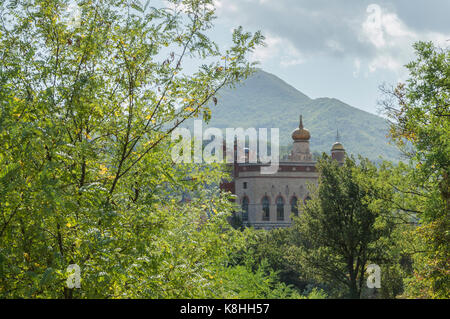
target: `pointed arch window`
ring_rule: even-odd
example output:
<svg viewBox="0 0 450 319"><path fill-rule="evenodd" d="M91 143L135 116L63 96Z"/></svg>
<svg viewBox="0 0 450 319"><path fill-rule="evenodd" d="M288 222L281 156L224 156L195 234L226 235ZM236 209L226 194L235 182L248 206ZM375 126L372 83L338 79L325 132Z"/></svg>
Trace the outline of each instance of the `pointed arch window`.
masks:
<svg viewBox="0 0 450 319"><path fill-rule="evenodd" d="M249 201L248 197L245 196L242 201L242 207L241 205L242 211L242 220L244 221L248 221L248 215L249 205Z"/></svg>
<svg viewBox="0 0 450 319"><path fill-rule="evenodd" d="M280 220L284 220L284 207L285 203L283 197L281 196L279 196L276 201L277 211L277 220L282 221Z"/></svg>
<svg viewBox="0 0 450 319"><path fill-rule="evenodd" d="M293 196L291 199L290 206L291 204L291 213L295 215L296 216L298 216L298 200L296 196Z"/></svg>
<svg viewBox="0 0 450 319"><path fill-rule="evenodd" d="M263 214L262 219L265 221L269 221L270 219L270 202L268 196L264 196L262 200L262 206Z"/></svg>

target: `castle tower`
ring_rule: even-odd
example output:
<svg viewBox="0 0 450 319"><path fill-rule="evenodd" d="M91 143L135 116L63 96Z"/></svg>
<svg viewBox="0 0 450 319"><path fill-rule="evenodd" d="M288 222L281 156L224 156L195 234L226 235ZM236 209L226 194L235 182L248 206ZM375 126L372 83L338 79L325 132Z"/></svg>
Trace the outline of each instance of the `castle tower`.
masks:
<svg viewBox="0 0 450 319"><path fill-rule="evenodd" d="M344 163L345 159L345 150L343 146L340 142L340 140L339 131L337 130L336 138L336 142L333 145L331 150L331 154L332 158L336 160L340 163Z"/></svg>
<svg viewBox="0 0 450 319"><path fill-rule="evenodd" d="M312 161L312 155L310 151L309 144L310 134L309 130L304 128L302 120L302 116L300 114L300 120L299 127L293 131L292 135L293 143L293 149L289 158L291 161L300 162L308 162Z"/></svg>

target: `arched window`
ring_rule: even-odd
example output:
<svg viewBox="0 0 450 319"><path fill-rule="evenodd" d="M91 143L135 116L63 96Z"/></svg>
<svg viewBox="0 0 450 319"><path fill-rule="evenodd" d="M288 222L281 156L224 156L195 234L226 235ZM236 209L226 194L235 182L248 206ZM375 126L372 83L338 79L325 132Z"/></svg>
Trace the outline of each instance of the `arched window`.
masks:
<svg viewBox="0 0 450 319"><path fill-rule="evenodd" d="M284 201L283 197L279 196L276 201L277 211L277 220L284 220Z"/></svg>
<svg viewBox="0 0 450 319"><path fill-rule="evenodd" d="M248 221L248 217L249 201L248 197L244 197L242 201L242 207L241 205L242 211L242 220L244 221Z"/></svg>
<svg viewBox="0 0 450 319"><path fill-rule="evenodd" d="M291 213L295 215L296 216L298 216L298 201L297 197L293 196L291 199L291 203L290 201L291 207Z"/></svg>
<svg viewBox="0 0 450 319"><path fill-rule="evenodd" d="M262 216L264 221L269 221L270 219L270 210L269 206L270 204L269 199L266 195L262 200L262 204L263 216Z"/></svg>

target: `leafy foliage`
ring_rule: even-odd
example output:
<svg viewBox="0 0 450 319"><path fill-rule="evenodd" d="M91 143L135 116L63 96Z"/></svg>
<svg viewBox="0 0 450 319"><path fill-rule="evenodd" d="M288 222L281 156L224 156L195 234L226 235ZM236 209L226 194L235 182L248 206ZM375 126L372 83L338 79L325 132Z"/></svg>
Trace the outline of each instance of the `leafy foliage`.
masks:
<svg viewBox="0 0 450 319"><path fill-rule="evenodd" d="M227 195L219 193L215 186L227 175L220 165L175 165L170 157L169 134L189 117L199 116L209 119L210 110L207 104L220 89L248 76L254 68L244 57L264 40L260 33L250 34L238 27L233 34L233 45L223 53L206 34L213 26L214 8L210 0L169 1L170 7L153 8L149 2L113 0L78 0L79 16L71 8L75 1L61 0L2 1L0 32L0 146L0 293L1 297L63 298L81 297L90 298L161 298L220 296L232 294L220 288L214 273L226 267L228 253L245 240L245 234L232 229L227 222L232 206ZM66 268L77 263L81 269L81 289L68 289ZM193 74L183 68L186 61L202 59L203 63ZM183 200L189 194L190 201ZM263 285L265 295L268 288Z"/></svg>
<svg viewBox="0 0 450 319"><path fill-rule="evenodd" d="M345 162L342 166L336 161L324 155L317 165L319 173L319 182L317 191L312 194L312 199L305 204L299 218L294 220L294 228L298 228L300 255L300 262L305 276L327 284L336 291L351 298L359 298L365 285L365 278L366 266L370 263L383 264L386 258L386 252L391 244L389 238L393 228L390 206L387 202L380 200L381 194L389 194L389 189L377 182L378 172L376 167L367 160L362 159L357 166L353 158L347 157Z"/></svg>
<svg viewBox="0 0 450 319"><path fill-rule="evenodd" d="M417 59L407 65L410 75L407 83L401 83L395 88L383 88L387 96L383 104L385 112L392 120L391 135L399 147L409 157L409 167L404 167L401 176L395 183L398 192L395 201L397 206L408 213L413 213L419 224L413 231L414 236L409 251L413 256L414 264L414 276L408 280L406 296L430 298L448 298L450 290L449 266L450 256L450 149L450 50L437 48L431 43L419 42L414 45Z"/></svg>

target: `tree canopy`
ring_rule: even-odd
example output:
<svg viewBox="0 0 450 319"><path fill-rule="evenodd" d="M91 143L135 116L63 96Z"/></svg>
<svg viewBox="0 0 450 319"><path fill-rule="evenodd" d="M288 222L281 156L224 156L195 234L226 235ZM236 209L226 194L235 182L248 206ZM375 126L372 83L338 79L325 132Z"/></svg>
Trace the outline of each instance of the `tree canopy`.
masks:
<svg viewBox="0 0 450 319"><path fill-rule="evenodd" d="M416 59L407 65L410 75L406 83L400 83L395 89L383 88L387 96L383 104L384 111L391 120L391 136L404 153L409 162L407 166L397 168L396 195L396 207L414 215L419 225L414 231L414 246L409 250L415 261L414 278L409 281L408 295L429 298L448 298L450 290L449 270L450 266L450 112L450 50L436 47L431 42L419 42L414 45Z"/></svg>
<svg viewBox="0 0 450 319"><path fill-rule="evenodd" d="M152 7L149 2L115 0L81 1L55 0L3 1L0 6L0 250L0 295L4 297L98 297L214 297L239 293L239 289L221 292L216 274L225 265L228 252L241 243L245 234L229 228L226 218L232 209L227 194L220 194L215 187L226 174L220 165L174 165L170 156L170 133L186 119L195 116L209 117L208 103L222 87L232 85L252 72L253 68L245 56L264 40L260 33L251 34L238 27L233 33L231 46L222 52L208 36L208 30L213 27L214 7L211 0L168 1L169 7ZM66 288L67 266L78 264L82 273L80 290ZM199 61L197 70L186 68L187 62ZM190 201L182 200L190 195Z"/></svg>

